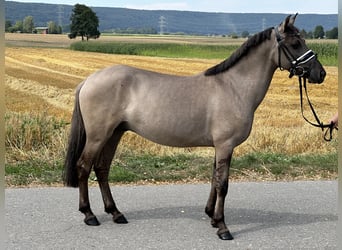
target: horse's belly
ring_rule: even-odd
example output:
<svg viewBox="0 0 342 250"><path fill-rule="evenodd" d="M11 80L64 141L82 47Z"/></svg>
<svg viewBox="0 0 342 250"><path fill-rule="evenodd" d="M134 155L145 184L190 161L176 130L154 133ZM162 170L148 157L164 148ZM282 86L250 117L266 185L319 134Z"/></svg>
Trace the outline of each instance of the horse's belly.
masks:
<svg viewBox="0 0 342 250"><path fill-rule="evenodd" d="M130 125L130 130L147 139L156 143L168 146L179 147L184 147L207 146L212 146L213 144L211 134L207 133L205 128L200 128L197 126L188 126L186 125L173 127L171 126L172 122L168 122L170 123L162 125L150 124Z"/></svg>
<svg viewBox="0 0 342 250"><path fill-rule="evenodd" d="M174 147L188 147L213 146L212 142L211 141L204 138L195 138L197 139L184 137L179 137L172 135L163 134L163 135L148 134L138 133L140 132L136 133L147 139L158 144Z"/></svg>

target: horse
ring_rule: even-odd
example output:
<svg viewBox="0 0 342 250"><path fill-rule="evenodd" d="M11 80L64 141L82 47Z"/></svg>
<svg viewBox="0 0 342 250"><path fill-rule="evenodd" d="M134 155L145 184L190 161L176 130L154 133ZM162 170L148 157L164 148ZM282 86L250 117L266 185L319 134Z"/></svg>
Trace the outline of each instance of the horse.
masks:
<svg viewBox="0 0 342 250"><path fill-rule="evenodd" d="M308 48L294 24L297 14L287 16L280 24L258 33L248 39L227 59L203 72L190 76L178 76L159 73L123 65L111 66L93 73L76 87L75 102L71 123L71 129L63 174L64 184L71 187L79 187L79 211L85 215L84 222L90 226L101 225L90 208L88 193L88 180L91 170L94 169L104 203L105 212L112 215L113 222L121 224L129 223L118 209L113 199L108 181L109 168L121 138L126 131L131 131L158 144L177 147L215 147L215 159L209 197L204 211L211 219L211 225L216 228L218 237L223 240L230 240L234 238L225 224L224 207L228 190L230 165L234 148L247 139L251 130L255 111L265 96L275 71L279 68L290 72L290 76L294 75L304 77L311 83L323 83L326 73L314 52Z"/></svg>

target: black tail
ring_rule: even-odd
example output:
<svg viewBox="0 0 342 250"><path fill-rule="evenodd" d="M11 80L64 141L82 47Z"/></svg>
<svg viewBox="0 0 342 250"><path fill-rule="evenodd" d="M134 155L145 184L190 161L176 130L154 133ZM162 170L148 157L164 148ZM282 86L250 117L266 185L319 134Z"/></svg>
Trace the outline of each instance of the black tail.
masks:
<svg viewBox="0 0 342 250"><path fill-rule="evenodd" d="M80 88L76 91L75 100L75 105L72 117L71 126L71 132L70 132L68 148L66 156L63 177L65 187L66 186L75 187L79 186L77 169L76 166L77 162L81 155L85 145L86 137L83 120L79 104L79 94Z"/></svg>

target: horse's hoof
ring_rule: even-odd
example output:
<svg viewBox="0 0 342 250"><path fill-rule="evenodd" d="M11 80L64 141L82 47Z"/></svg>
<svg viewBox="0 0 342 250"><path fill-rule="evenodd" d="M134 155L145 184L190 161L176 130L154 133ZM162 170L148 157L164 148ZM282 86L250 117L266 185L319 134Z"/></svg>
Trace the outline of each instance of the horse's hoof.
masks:
<svg viewBox="0 0 342 250"><path fill-rule="evenodd" d="M128 222L124 215L119 215L118 217L114 218L113 219L114 222L118 224L127 224Z"/></svg>
<svg viewBox="0 0 342 250"><path fill-rule="evenodd" d="M225 231L221 233L218 232L218 235L221 240L232 240L234 239L230 232L229 231Z"/></svg>
<svg viewBox="0 0 342 250"><path fill-rule="evenodd" d="M96 217L97 216L90 216L92 217L85 218L84 221L87 225L92 226L99 226L100 224Z"/></svg>

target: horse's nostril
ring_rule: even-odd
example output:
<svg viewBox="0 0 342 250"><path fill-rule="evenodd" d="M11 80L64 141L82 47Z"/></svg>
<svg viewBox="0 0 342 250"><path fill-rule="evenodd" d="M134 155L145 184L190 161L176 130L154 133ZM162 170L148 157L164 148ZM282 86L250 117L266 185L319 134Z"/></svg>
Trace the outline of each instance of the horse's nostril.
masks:
<svg viewBox="0 0 342 250"><path fill-rule="evenodd" d="M321 78L324 79L326 75L326 72L323 70L321 70Z"/></svg>

